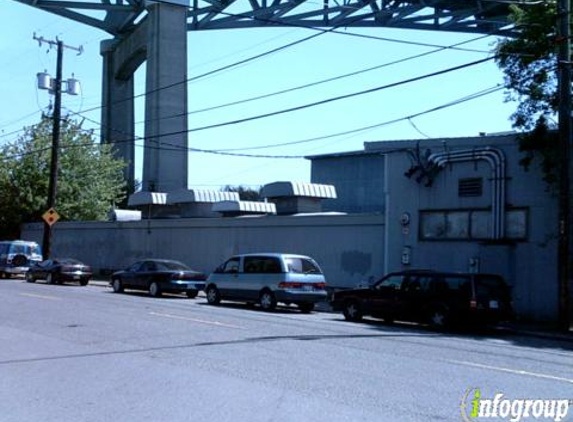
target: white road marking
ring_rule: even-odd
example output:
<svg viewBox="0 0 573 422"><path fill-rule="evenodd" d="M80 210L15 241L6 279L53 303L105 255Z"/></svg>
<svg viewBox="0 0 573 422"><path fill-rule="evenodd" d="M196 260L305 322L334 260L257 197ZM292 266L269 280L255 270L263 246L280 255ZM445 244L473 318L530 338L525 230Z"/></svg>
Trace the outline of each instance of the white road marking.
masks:
<svg viewBox="0 0 573 422"><path fill-rule="evenodd" d="M565 382L573 384L573 379L565 378L546 374L531 372L528 371L509 368L493 366L471 362L463 361L451 360L447 360L447 362L457 364L478 368L491 370L519 375L521 375L551 380Z"/></svg>
<svg viewBox="0 0 573 422"><path fill-rule="evenodd" d="M158 316L175 319L184 320L205 324L218 326L223 327L239 329L243 329L242 327L234 325L222 323L217 321L210 321L193 318L188 317L179 315L167 314L154 312L150 312L150 315Z"/></svg>
<svg viewBox="0 0 573 422"><path fill-rule="evenodd" d="M62 300L60 299L62 298L58 297L44 295L25 293L21 293L18 295L23 296L37 298L43 299L54 300Z"/></svg>

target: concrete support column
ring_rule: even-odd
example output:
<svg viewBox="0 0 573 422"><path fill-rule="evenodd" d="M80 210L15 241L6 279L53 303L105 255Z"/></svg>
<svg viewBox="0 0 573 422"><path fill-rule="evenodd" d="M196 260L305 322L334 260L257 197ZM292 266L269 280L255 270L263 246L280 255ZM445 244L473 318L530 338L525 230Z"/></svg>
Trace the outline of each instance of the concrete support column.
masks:
<svg viewBox="0 0 573 422"><path fill-rule="evenodd" d="M103 77L101 131L101 143L113 143L113 149L115 156L125 161L127 165L124 170L124 178L128 185L128 191L132 191L135 182L134 155L134 82L133 73L125 75L117 75L118 59L116 52L117 40L104 40L101 44L100 51L103 57Z"/></svg>
<svg viewBox="0 0 573 422"><path fill-rule="evenodd" d="M187 47L186 8L165 3L149 3L147 20L147 68L145 118L146 122L145 133L145 148L143 172L143 190L153 192L166 192L187 188L188 167L187 158L187 83Z"/></svg>

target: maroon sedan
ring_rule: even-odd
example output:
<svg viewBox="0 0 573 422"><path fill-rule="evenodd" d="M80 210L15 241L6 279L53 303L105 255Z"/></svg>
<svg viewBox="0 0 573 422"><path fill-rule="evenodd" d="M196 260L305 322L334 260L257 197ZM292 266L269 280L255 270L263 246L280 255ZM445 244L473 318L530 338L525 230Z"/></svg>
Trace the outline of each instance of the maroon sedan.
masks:
<svg viewBox="0 0 573 422"><path fill-rule="evenodd" d="M50 259L37 263L30 267L26 274L26 282L34 282L39 279L44 279L49 284L68 282L78 282L83 286L87 285L92 276L92 268L75 259L69 258L64 258L60 259Z"/></svg>

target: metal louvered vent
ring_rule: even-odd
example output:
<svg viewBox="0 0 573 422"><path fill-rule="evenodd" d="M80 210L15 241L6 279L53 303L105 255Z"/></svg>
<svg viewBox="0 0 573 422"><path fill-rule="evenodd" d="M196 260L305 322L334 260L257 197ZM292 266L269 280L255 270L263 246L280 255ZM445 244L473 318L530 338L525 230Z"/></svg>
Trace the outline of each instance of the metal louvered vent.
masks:
<svg viewBox="0 0 573 422"><path fill-rule="evenodd" d="M458 184L458 197L477 197L482 196L483 190L483 178L462 178L464 179L459 179Z"/></svg>

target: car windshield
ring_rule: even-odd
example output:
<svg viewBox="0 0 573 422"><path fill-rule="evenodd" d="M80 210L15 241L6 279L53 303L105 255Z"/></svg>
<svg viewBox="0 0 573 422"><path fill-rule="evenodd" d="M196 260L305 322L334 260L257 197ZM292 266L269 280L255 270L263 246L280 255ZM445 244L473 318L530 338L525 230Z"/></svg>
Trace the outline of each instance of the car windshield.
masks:
<svg viewBox="0 0 573 422"><path fill-rule="evenodd" d="M41 249L39 245L34 245L30 246L31 255L42 255Z"/></svg>
<svg viewBox="0 0 573 422"><path fill-rule="evenodd" d="M322 274L321 270L315 262L306 258L290 257L285 259L286 264L289 272L293 273L314 274Z"/></svg>
<svg viewBox="0 0 573 422"><path fill-rule="evenodd" d="M189 267L182 263L177 261L159 261L157 262L156 263L156 267L158 271L188 271L192 270Z"/></svg>

